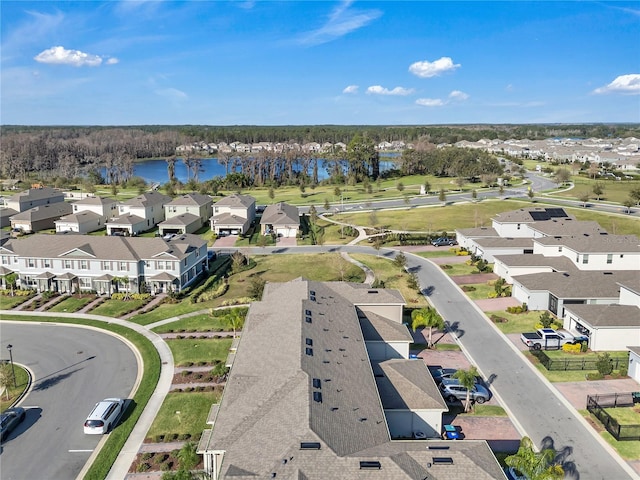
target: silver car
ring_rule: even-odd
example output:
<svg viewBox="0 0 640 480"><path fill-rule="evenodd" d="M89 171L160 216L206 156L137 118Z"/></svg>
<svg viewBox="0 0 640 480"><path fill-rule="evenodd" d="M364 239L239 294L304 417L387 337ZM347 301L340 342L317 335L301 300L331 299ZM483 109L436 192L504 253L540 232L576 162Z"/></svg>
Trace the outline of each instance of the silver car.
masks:
<svg viewBox="0 0 640 480"><path fill-rule="evenodd" d="M467 397L467 389L460 384L459 380L451 378L447 379L445 377L440 385L440 389L443 397L449 402L453 402L457 400L465 401ZM471 400L480 404L484 403L489 400L491 396L489 391L483 386L477 383L476 382L470 393L470 398Z"/></svg>

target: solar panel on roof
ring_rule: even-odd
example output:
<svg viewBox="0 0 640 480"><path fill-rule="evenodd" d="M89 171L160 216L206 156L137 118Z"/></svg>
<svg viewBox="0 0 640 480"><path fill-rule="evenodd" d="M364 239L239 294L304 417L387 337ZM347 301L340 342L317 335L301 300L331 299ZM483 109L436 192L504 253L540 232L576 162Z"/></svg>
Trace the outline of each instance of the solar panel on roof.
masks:
<svg viewBox="0 0 640 480"><path fill-rule="evenodd" d="M550 217L557 218L561 218L566 217L568 216L564 210L563 208L546 208L546 211Z"/></svg>
<svg viewBox="0 0 640 480"><path fill-rule="evenodd" d="M549 220L550 216L545 212L539 212L535 211L537 212L530 212L530 214L531 218L535 221L540 221Z"/></svg>

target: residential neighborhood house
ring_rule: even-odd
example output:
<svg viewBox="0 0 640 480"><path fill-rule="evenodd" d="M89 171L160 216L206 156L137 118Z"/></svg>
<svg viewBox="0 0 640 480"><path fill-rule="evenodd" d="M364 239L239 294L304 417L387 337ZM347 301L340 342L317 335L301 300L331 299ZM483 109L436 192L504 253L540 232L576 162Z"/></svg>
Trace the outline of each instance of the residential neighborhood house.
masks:
<svg viewBox="0 0 640 480"><path fill-rule="evenodd" d="M233 194L221 199L213 205L213 215L210 220L211 229L217 235L232 235L245 234L249 229L256 216L256 210L255 199L249 195Z"/></svg>
<svg viewBox="0 0 640 480"><path fill-rule="evenodd" d="M299 212L297 207L283 202L278 203L267 206L264 211L260 222L262 235L274 234L278 237L292 238L296 238L300 227L300 219Z"/></svg>
<svg viewBox="0 0 640 480"><path fill-rule="evenodd" d="M199 230L208 223L213 211L212 208L213 202L210 196L196 193L191 193L180 195L164 205L165 213L165 220L158 225L160 235L188 233L194 233Z"/></svg>
<svg viewBox="0 0 640 480"><path fill-rule="evenodd" d="M165 219L165 214L164 205L169 203L172 199L168 196L155 191L144 193L127 201L123 202L118 205L118 216L109 220L107 224L107 235L126 235L133 236L153 228Z"/></svg>

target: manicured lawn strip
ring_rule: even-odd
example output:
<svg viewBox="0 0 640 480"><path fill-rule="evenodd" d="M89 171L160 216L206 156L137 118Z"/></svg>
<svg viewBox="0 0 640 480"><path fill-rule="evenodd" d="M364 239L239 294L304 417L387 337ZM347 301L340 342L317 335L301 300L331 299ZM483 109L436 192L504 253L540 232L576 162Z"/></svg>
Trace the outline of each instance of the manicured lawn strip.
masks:
<svg viewBox="0 0 640 480"><path fill-rule="evenodd" d="M566 211L575 216L577 220L588 221L595 221L603 228L611 234L617 234L622 235L633 234L637 235L640 230L640 219L628 216L608 214L584 209L571 208Z"/></svg>
<svg viewBox="0 0 640 480"><path fill-rule="evenodd" d="M48 309L47 311L52 312L68 312L70 313L79 311L81 309L89 303L96 299L93 297L81 297L79 298L71 296Z"/></svg>
<svg viewBox="0 0 640 480"><path fill-rule="evenodd" d="M606 352L601 351L597 352L575 353L571 353L565 352L561 350L548 350L544 352L548 355L547 356L553 359L576 359L583 360L581 359L597 360L599 354L602 354ZM612 359L617 358L627 360L628 358L628 353L623 351L610 351L608 352Z"/></svg>
<svg viewBox="0 0 640 480"><path fill-rule="evenodd" d="M468 265L465 263L454 263L448 264L440 265L441 270L445 273L450 276L467 275L474 274L480 274L480 273L475 266ZM448 268L441 268L446 265Z"/></svg>
<svg viewBox="0 0 640 480"><path fill-rule="evenodd" d="M15 387L12 381L8 386L7 391L2 392L0 399L0 411L3 411L11 406L11 405L22 392L27 388L27 384L29 377L27 370L16 364L14 364L15 378Z"/></svg>
<svg viewBox="0 0 640 480"><path fill-rule="evenodd" d="M530 311L519 314L512 314L502 310L503 311L486 312L486 314L489 318L493 314L507 319L507 323L494 323L504 334L516 333L531 332L535 330L534 326L538 323L540 316L542 312L538 311Z"/></svg>
<svg viewBox="0 0 640 480"><path fill-rule="evenodd" d="M640 442L636 441L617 441L604 427L598 419L585 409L579 410L580 414L587 419L589 419L594 426L595 430L617 451L620 456L626 460L640 460Z"/></svg>
<svg viewBox="0 0 640 480"><path fill-rule="evenodd" d="M117 300L109 299L94 309L89 312L92 314L117 318L129 312L129 311L137 309L148 303L147 300Z"/></svg>
<svg viewBox="0 0 640 480"><path fill-rule="evenodd" d="M33 295L29 296L10 296L0 295L0 309L5 310L9 310L33 298Z"/></svg>
<svg viewBox="0 0 640 480"><path fill-rule="evenodd" d="M474 411L471 415L478 416L497 416L504 417L508 416L506 412L502 407L495 405L484 405L476 404L474 407ZM468 415L467 413L462 415Z"/></svg>
<svg viewBox="0 0 640 480"><path fill-rule="evenodd" d="M141 382L132 400L135 407L133 411L129 408L128 415L116 429L112 431L97 457L85 476L85 480L101 480L105 478L136 423L153 392L157 384L161 368L159 356L153 344L143 336L126 327L99 321L59 317L55 318L4 315L2 319L11 320L41 322L49 322L87 325L116 333L132 342L139 352L143 360L144 368Z"/></svg>
<svg viewBox="0 0 640 480"><path fill-rule="evenodd" d="M442 351L460 351L460 347L458 344L452 343L436 343L434 346L435 350ZM435 343L436 339L437 334L434 334L434 341Z"/></svg>
<svg viewBox="0 0 640 480"><path fill-rule="evenodd" d="M189 298L185 298L177 303L164 303L149 312L133 316L130 320L131 321L141 325L146 325L169 318L185 314L202 310L207 310L216 304L220 305L221 300L217 298L218 302L211 302L191 303Z"/></svg>
<svg viewBox="0 0 640 480"><path fill-rule="evenodd" d="M467 285L467 286L476 288L474 291L468 291L464 293L472 300L486 299L489 298L489 293L495 292L494 286L486 283L481 283L477 284L471 284Z"/></svg>
<svg viewBox="0 0 640 480"><path fill-rule="evenodd" d="M538 360L532 358L528 351L523 353L532 361L535 360L535 366L551 383L560 382L585 382L587 373L597 373L597 370L578 370L556 371L549 371L541 364L536 362Z"/></svg>
<svg viewBox="0 0 640 480"><path fill-rule="evenodd" d="M615 408L604 408L605 411L621 425L640 425L640 413L634 410L633 407L619 407Z"/></svg>
<svg viewBox="0 0 640 480"><path fill-rule="evenodd" d="M213 363L217 360L221 362L225 362L233 339L214 339L210 338L204 339L186 339L167 339L166 342L173 354L175 366L183 366L200 362Z"/></svg>
<svg viewBox="0 0 640 480"><path fill-rule="evenodd" d="M452 249L448 248L444 249L442 248L435 248L432 250L419 252L415 252L415 254L421 257L426 258L436 258L451 257L455 257L455 253L453 253ZM470 256L464 256L468 259Z"/></svg>
<svg viewBox="0 0 640 480"><path fill-rule="evenodd" d="M427 306L428 303L423 295L419 294L416 290L409 288L407 281L409 277L408 273L403 269L396 266L389 259L372 255L360 254L350 254L351 257L367 266L374 271L376 278L385 283L385 288L398 289L411 307L416 307Z"/></svg>
<svg viewBox="0 0 640 480"><path fill-rule="evenodd" d="M222 322L221 317L214 317L209 314L202 314L189 317L171 323L162 325L151 330L157 333L178 332L183 329L185 332L194 331L192 332L220 331L220 329L226 330L227 327Z"/></svg>
<svg viewBox="0 0 640 480"><path fill-rule="evenodd" d="M376 226L397 230L419 231L429 233L439 233L445 230L452 234L456 229L485 226L491 226L491 220L496 214L533 205L529 202L512 200L485 200L477 203L462 203L444 207L440 206L397 210L380 210L375 212ZM348 222L364 226L372 226L370 213L347 213ZM335 219L340 220L343 215L337 215Z"/></svg>
<svg viewBox="0 0 640 480"><path fill-rule="evenodd" d="M640 181L628 180L620 181L605 179L593 179L575 175L571 179L574 184L574 189L561 192L553 193L554 196L578 200L581 195L585 192L589 193L591 201L597 199L592 190L594 185L598 183L604 187L604 191L600 201L605 201L619 203L624 202L629 196L631 190L640 186Z"/></svg>
<svg viewBox="0 0 640 480"><path fill-rule="evenodd" d="M160 410L147 434L147 438L154 439L155 436L164 435L178 434L182 435L186 434L190 435L192 439L200 437L204 429L207 428L207 416L212 404L218 403L220 399L220 393L216 392L199 392L179 393L168 393Z"/></svg>

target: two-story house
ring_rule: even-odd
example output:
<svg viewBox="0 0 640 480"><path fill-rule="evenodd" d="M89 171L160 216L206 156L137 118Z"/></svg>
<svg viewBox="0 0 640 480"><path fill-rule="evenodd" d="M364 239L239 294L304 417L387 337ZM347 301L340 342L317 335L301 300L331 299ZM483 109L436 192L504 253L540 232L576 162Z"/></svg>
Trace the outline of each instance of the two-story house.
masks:
<svg viewBox="0 0 640 480"><path fill-rule="evenodd" d="M144 193L127 201L123 202L118 205L118 216L107 221L107 235L127 235L132 236L151 229L161 222L165 219L165 214L164 205L169 203L172 199L168 196L155 191Z"/></svg>
<svg viewBox="0 0 640 480"><path fill-rule="evenodd" d="M144 289L153 293L160 292L179 291L190 284L207 267L207 243L197 236L188 234L177 236L168 241L158 237L150 238L92 236L71 234L48 235L37 234L21 239L10 239L0 246L0 267L17 274L19 288L61 292L95 291L101 294L110 294L116 291L138 292Z"/></svg>
<svg viewBox="0 0 640 480"><path fill-rule="evenodd" d="M60 218L55 223L56 232L64 232L69 231L83 234L103 229L109 219L116 217L118 213L118 207L115 199L103 197L87 197L72 203L73 213Z"/></svg>
<svg viewBox="0 0 640 480"><path fill-rule="evenodd" d="M13 215L10 219L11 227L14 229L20 230L26 233L30 233L55 228L55 222L64 216L72 213L72 206L68 203L64 201L50 204L37 206Z"/></svg>
<svg viewBox="0 0 640 480"><path fill-rule="evenodd" d="M196 193L190 193L176 197L170 202L164 205L166 219L158 225L160 235L187 233L193 233L197 231L207 224L212 215L213 210L212 208L213 202L210 196Z"/></svg>
<svg viewBox="0 0 640 480"><path fill-rule="evenodd" d="M41 206L64 202L64 193L59 190L48 187L44 187L40 188L32 188L22 192L17 193L9 197L5 202L6 207L14 210L17 212L22 212L38 206Z"/></svg>
<svg viewBox="0 0 640 480"><path fill-rule="evenodd" d="M249 229L256 216L256 210L255 199L248 195L234 194L223 198L213 205L213 215L210 220L211 229L217 235L232 234L234 235L246 233Z"/></svg>
<svg viewBox="0 0 640 480"><path fill-rule="evenodd" d="M220 404L212 406L208 422L213 427L204 431L197 452L203 455L205 472L214 480L241 478L295 478L299 479L368 478L379 477L388 480L434 479L454 478L464 480L505 479L504 473L485 441L446 442L441 440L442 412L448 408L423 361L407 359L394 347L389 347L387 357L377 347L378 359L369 358L369 342L389 338L411 337L396 316L404 302L399 292L343 282L316 282L298 279L285 283L267 283L262 300L251 304ZM438 467L446 462L446 469Z"/></svg>

